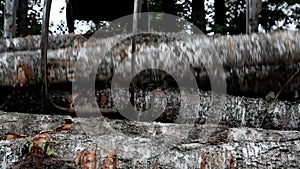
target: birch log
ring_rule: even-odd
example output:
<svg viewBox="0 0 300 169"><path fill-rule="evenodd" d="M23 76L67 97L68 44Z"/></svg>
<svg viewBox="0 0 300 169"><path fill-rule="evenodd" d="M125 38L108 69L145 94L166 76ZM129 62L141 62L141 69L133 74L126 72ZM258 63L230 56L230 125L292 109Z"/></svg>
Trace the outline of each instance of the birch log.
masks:
<svg viewBox="0 0 300 169"><path fill-rule="evenodd" d="M193 125L189 126L180 124L146 123L129 121L111 120L104 120L100 118L74 118L71 130L63 133L50 133L50 140L59 143L54 147L58 156L48 158L28 157L21 153L24 146L24 139L10 140L0 140L1 168L33 168L37 167L48 168L76 168L75 161L78 153L83 149L94 150L96 153L96 159L90 159L91 161L95 160L98 168L103 168L105 160L110 150L115 149L119 168L153 168L157 167L166 169L170 168L181 169L199 168L203 169L214 168L218 168L222 169L229 168L299 168L300 149L299 145L300 135L299 131L284 131L266 130L258 128L229 128L219 125ZM30 114L8 113L1 112L1 127L0 134L3 135L7 132L19 132L29 136L34 136L41 131L50 130L62 125L63 116L34 115ZM200 134L204 131L214 133L210 135Z"/></svg>
<svg viewBox="0 0 300 169"><path fill-rule="evenodd" d="M225 36L214 38L202 36L188 36L184 34L157 34L153 35L145 34L137 37L136 70L141 69L141 65L146 63L164 70L169 73L190 71L190 67L194 68L194 72L200 86L209 87L209 74L216 75L215 79L226 79L228 83L228 91L233 94L238 94L249 93L253 96L260 96L265 95L270 91L278 92L294 73L299 70L300 50L300 36L298 31L293 32L279 32L264 34L257 34L230 36ZM83 36L70 36L50 37L49 45L51 49L48 53L49 72L52 72L51 83L63 83L73 80L74 71L78 79L93 80L107 80L113 76L114 67L120 60L122 54L127 57L122 63L124 66L119 71L124 74L131 71L131 39L124 35L120 35L108 38L97 39L93 38L87 41ZM32 67L34 72L32 83L36 83L38 75L40 62L40 52L38 48L40 37L31 37L27 39L21 38L1 41L0 66L1 67L0 82L3 85L12 85L16 70L17 65L27 64ZM287 94L288 97L297 97L299 90L299 75L291 81L282 93L282 95ZM185 64L179 66L174 64L174 60L178 60ZM219 69L214 69L215 65Z"/></svg>

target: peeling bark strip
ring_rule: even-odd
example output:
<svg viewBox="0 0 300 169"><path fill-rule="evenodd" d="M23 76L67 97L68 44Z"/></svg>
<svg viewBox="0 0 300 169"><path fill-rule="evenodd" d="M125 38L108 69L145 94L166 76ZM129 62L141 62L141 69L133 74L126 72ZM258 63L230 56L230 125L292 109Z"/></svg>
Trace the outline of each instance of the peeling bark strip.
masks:
<svg viewBox="0 0 300 169"><path fill-rule="evenodd" d="M78 163L78 153L85 149L89 150L95 154L98 165L101 158L100 168L102 168L109 157L116 154L119 168L154 168L154 167L175 169L208 168L298 168L300 164L300 135L299 131L281 131L245 128L228 128L221 126L217 128L224 128L219 131L218 135L224 137L223 141L219 139L215 142L211 142L209 138L199 134L198 132L216 130L217 126L211 125L196 125L193 132L188 131L186 127L180 124L146 123L129 121L111 120L105 121L100 127L97 122L101 121L101 118L74 118L73 126L70 132L50 134L49 140L58 142L58 146L55 150L59 155L49 159L38 158L30 162L33 164L46 166L43 168L49 168L61 164L60 168L76 168L75 159ZM20 131L22 128L27 136L34 135L39 131L52 129L60 125L64 117L60 116L50 116L0 112L1 119L6 121L0 123L1 128L0 133L2 135L10 130ZM13 140L0 141L0 153L2 157L0 161L2 168L24 168L28 163L28 159L23 160L21 152L24 140L22 139ZM20 124L24 127L10 128L3 127L8 123L16 124ZM20 123L21 118L14 118L21 116L26 119ZM84 157L80 156L81 162L84 162ZM115 150L113 154L110 150ZM212 134L211 138L216 137Z"/></svg>

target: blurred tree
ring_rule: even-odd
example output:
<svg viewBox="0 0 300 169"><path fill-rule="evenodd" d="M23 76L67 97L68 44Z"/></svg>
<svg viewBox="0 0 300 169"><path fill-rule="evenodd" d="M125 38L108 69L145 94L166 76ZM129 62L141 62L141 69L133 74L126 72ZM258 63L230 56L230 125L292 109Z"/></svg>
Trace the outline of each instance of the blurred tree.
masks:
<svg viewBox="0 0 300 169"><path fill-rule="evenodd" d="M18 0L4 0L4 19L5 17L3 28L3 37L8 38L14 38L16 35L16 26L15 28L16 22L16 12L18 5Z"/></svg>
<svg viewBox="0 0 300 169"><path fill-rule="evenodd" d="M203 32L206 33L206 27L205 10L205 0L192 0L191 8L192 6L191 20L189 20Z"/></svg>
<svg viewBox="0 0 300 169"><path fill-rule="evenodd" d="M225 22L226 28L223 27L223 34L237 34L246 33L246 4L245 0L238 0L234 1L227 1L226 4L226 20ZM219 31L214 31L217 32L221 32ZM219 28L214 28L217 29Z"/></svg>
<svg viewBox="0 0 300 169"><path fill-rule="evenodd" d="M157 12L165 12L174 15L176 15L190 21L204 32L210 34L220 33L223 34L238 34L245 33L246 28L245 17L245 0L215 0L213 4L206 0L150 0L151 6L151 10ZM262 10L259 16L259 23L262 29L266 31L272 31L284 29L288 29L290 26L300 29L300 7L299 0L263 0ZM40 34L41 28L41 12L42 8L41 0L19 0L19 9L17 15L17 23L16 36L23 36ZM67 33L66 23L62 22L57 24L50 24L50 26L55 27L55 30L49 33L56 34L62 34ZM0 36L3 36L3 24L4 4L4 0L0 0ZM94 25L89 26L94 30L99 27L99 23L95 23ZM158 19L155 24L159 26L161 24L166 25L166 23L160 23ZM106 24L100 24L100 26ZM204 10L206 6L206 11Z"/></svg>
<svg viewBox="0 0 300 169"><path fill-rule="evenodd" d="M42 10L43 3L42 5L41 0L18 0L21 1L28 1L28 8L24 7L24 10L27 11L27 16L24 11L25 17L26 15L26 22L21 23L17 25L18 28L22 27L26 27L27 30L21 30L18 32L17 30L17 34L20 36L33 35L37 35L41 34ZM16 19L20 21L20 16L17 15L18 18ZM20 12L22 11L21 9Z"/></svg>
<svg viewBox="0 0 300 169"><path fill-rule="evenodd" d="M226 24L225 26L226 19L226 15L225 0L216 0L214 1L214 5L215 13L214 20L215 24L214 22L215 33L219 33L224 34L226 30Z"/></svg>
<svg viewBox="0 0 300 169"><path fill-rule="evenodd" d="M288 28L290 24L294 24L298 26L299 29L299 21L300 16L296 14L300 9L300 7L299 0L264 0L262 6L262 11L260 17L260 21L259 21L261 25L266 31L270 31L286 29Z"/></svg>
<svg viewBox="0 0 300 169"><path fill-rule="evenodd" d="M41 33L41 20L42 16L41 15L41 11L36 10L36 7L41 7L41 1L39 0L19 0L16 22L16 36L19 37L30 35L36 35ZM0 28L0 36L3 36L3 32L4 10L4 0L0 0ZM38 8L41 9L43 8Z"/></svg>
<svg viewBox="0 0 300 169"><path fill-rule="evenodd" d="M19 3L17 11L17 17L16 24L17 22L16 32L16 37L25 36L29 34L29 26L30 24L28 22L28 14L27 16L29 9L29 4L28 0L19 0Z"/></svg>
<svg viewBox="0 0 300 169"><path fill-rule="evenodd" d="M262 6L262 10L259 15L259 23L266 32L278 30L288 29L290 25L296 25L297 28L299 28L300 18L299 13L300 5L298 0L263 0ZM226 31L223 33L232 34L238 34L245 33L245 29L246 22L245 24L246 17L245 19L246 12L245 14L246 5L244 0L238 0L234 1L229 1L225 2L226 6ZM217 32L216 28L211 31ZM211 22L209 25L213 27ZM298 15L297 13L298 10Z"/></svg>
<svg viewBox="0 0 300 169"><path fill-rule="evenodd" d="M1 0L0 3L0 37L3 37L3 33L4 19L4 0Z"/></svg>

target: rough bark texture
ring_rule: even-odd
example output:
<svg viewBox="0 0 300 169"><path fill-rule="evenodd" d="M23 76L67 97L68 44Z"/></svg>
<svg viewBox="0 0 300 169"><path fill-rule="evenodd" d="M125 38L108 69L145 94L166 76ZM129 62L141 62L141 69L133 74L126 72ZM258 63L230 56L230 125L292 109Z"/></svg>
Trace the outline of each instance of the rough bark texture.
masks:
<svg viewBox="0 0 300 169"><path fill-rule="evenodd" d="M7 0L5 1L4 18L4 38L14 38L16 34L16 15L18 3L18 0Z"/></svg>
<svg viewBox="0 0 300 169"><path fill-rule="evenodd" d="M262 1L260 0L247 0L246 3L246 32L247 34L251 33L258 32L258 17L260 12L262 8Z"/></svg>
<svg viewBox="0 0 300 169"><path fill-rule="evenodd" d="M137 47L136 70L140 69L142 65L151 65L159 68L169 73L176 73L181 72L184 77L184 72L190 71L190 66L192 66L197 81L203 89L209 89L211 81L208 80L215 79L214 83L219 83L217 79L226 79L228 92L231 94L243 95L242 94L254 97L261 97L266 95L270 91L278 92L295 72L299 70L300 50L300 37L299 32L277 32L268 34L258 34L231 36L225 36L214 38L199 36L190 37L183 34L171 34L145 35L137 37ZM100 80L110 79L116 64L120 63L120 58L128 56L121 64L128 66L120 67L119 72L123 74L131 71L131 39L124 35L86 41L87 39L81 36L67 35L69 36L50 37L48 56L50 83L63 83L74 80L74 72L78 78L91 80L95 79ZM32 67L33 73L32 84L38 82L37 78L39 73L40 58L39 43L41 39L37 36L25 38L18 38L10 40L1 40L0 67L1 65L0 83L3 85L11 85L15 83L16 66L20 65L28 65ZM282 92L283 99L293 99L298 97L299 89L299 76L295 77ZM185 64L178 66L174 66L174 60L178 60ZM109 52L110 47L114 48Z"/></svg>
<svg viewBox="0 0 300 169"><path fill-rule="evenodd" d="M60 143L54 149L59 154L55 157L42 158L32 157L22 158L22 150L24 147L24 139L5 141L0 141L0 153L2 157L0 162L2 168L54 168L60 165L60 168L76 168L75 161L78 152L84 149L95 150L98 164L101 158L102 166L105 159L111 149L115 149L120 168L152 168L156 167L163 168L202 168L200 169L210 168L298 168L300 155L300 135L299 131L284 131L266 130L258 128L229 128L225 126L213 124L198 125L190 124L175 124L149 123L115 120L104 120L100 118L74 118L73 128L68 132L51 134L50 140ZM43 130L50 130L61 125L64 117L60 116L38 115L14 113L7 113L1 112L1 127L0 134L3 135L7 132L20 132L29 136L33 136Z"/></svg>

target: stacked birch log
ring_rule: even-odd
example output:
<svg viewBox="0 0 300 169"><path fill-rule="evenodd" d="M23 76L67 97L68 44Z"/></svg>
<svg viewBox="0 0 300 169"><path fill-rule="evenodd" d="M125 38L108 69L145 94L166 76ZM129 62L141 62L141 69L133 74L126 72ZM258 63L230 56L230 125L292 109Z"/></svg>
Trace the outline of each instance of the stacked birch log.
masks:
<svg viewBox="0 0 300 169"><path fill-rule="evenodd" d="M78 153L84 149L93 150L96 154L96 158L92 160L98 168L103 168L111 150L115 150L118 164L112 162L111 167L130 168L274 168L298 168L300 155L299 141L300 107L297 101L297 93L299 89L299 77L295 77L281 93L294 101L280 101L269 102L261 98L250 98L242 96L223 95L216 93L199 91L200 98L198 119L194 121L180 121L176 123L142 122L106 119L101 116L94 118L72 118L72 127L66 132L60 132L50 133L50 140L60 143L54 148L58 155L50 158L41 158L24 155L24 138L13 140L0 140L0 151L2 168L16 168L35 167L52 168L59 165L60 168L76 168L75 161ZM192 66L197 82L203 85L210 82L205 68L212 63L212 58L218 58L225 73L216 73L217 78L226 79L228 94L245 95L252 93L262 96L271 91L279 91L295 72L299 71L300 47L300 37L299 32L277 32L275 33L217 37L215 38L200 36L188 37L184 35L144 35L139 37L136 56L146 56L136 58L136 69L145 62L150 62L147 52L155 52L159 61L167 64L162 66L166 72L185 72ZM50 37L49 66L50 84L71 82L77 79L91 81L96 80L100 81L108 79L113 75L110 71L103 71L114 69L115 59L124 56L121 51L127 53L123 65L131 64L131 39L124 35L100 39L89 39L76 35ZM15 86L16 69L19 65L25 64L31 66L34 74L28 85L38 84L40 58L39 43L41 37L34 37L20 38L0 41L1 47L0 62L1 72L0 81L2 86ZM62 119L71 117L55 115L38 115L44 113L36 111L32 114L9 112L0 112L0 133L3 137L7 132L18 132L29 137L37 134L42 131L49 131L61 125ZM165 61L176 57L189 66L172 67L172 61ZM125 66L117 73L131 71L130 66ZM215 114L215 121L209 121L210 113ZM214 99L220 100L219 104L212 104ZM86 70L80 74L76 75L78 70ZM190 105L181 105L186 108Z"/></svg>

